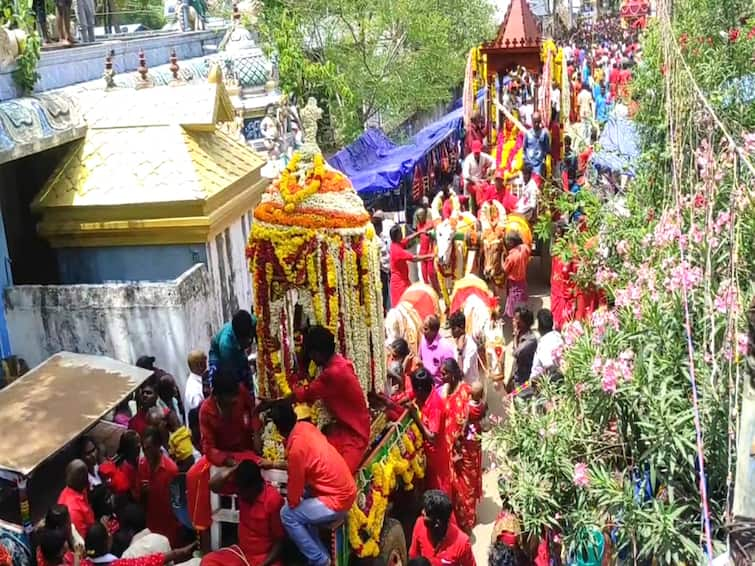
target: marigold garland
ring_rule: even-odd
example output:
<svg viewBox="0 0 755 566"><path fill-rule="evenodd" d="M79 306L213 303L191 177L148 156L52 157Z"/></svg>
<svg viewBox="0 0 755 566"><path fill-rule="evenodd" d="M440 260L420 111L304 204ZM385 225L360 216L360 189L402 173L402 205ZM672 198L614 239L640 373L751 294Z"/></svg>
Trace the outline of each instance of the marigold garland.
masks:
<svg viewBox="0 0 755 566"><path fill-rule="evenodd" d="M280 192L282 198L285 204L284 209L287 212L293 212L298 205L304 200L317 193L321 186L323 177L325 173L324 162L322 155L318 153L314 157L314 165L312 171L306 174L310 181L306 187L302 188L294 182L293 186L297 188L292 192L291 181L291 177L296 171L301 160L301 155L297 152L293 156L286 169L282 172L279 184Z"/></svg>
<svg viewBox="0 0 755 566"><path fill-rule="evenodd" d="M390 495L397 489L400 479L404 490L408 491L414 488L414 479L424 477L424 456L422 450L423 444L421 435L416 425L412 424L403 434L381 462L376 462L371 466L372 480L366 500L371 502L367 513L359 507L359 501L354 503L348 517L348 535L351 547L359 557L364 558L378 556L380 551L379 542Z"/></svg>

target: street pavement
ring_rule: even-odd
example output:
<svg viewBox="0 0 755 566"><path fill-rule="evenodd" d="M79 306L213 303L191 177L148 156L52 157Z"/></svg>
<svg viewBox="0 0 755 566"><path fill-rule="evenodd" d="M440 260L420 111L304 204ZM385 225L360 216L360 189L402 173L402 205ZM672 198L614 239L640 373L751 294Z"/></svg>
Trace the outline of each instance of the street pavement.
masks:
<svg viewBox="0 0 755 566"><path fill-rule="evenodd" d="M483 497L478 506L478 524L473 531L473 551L478 566L484 566L488 564L488 553L494 521L500 509L500 500L497 488L497 472L490 469L488 460L484 453L483 458L483 464L485 471L483 477ZM543 270L539 258L535 258L531 261L528 277L530 284L530 293L528 305L535 315L540 308L550 308L550 292L548 284L545 278L549 270ZM503 416L502 393L490 387L487 393L488 410L490 415ZM512 356L511 323L506 326L506 362L505 369L507 376L511 370Z"/></svg>

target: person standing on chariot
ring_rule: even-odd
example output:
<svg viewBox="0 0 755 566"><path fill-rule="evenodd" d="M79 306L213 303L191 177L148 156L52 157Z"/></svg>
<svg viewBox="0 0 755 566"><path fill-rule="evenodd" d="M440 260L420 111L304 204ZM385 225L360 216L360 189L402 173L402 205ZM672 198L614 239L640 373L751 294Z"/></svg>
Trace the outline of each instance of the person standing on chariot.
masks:
<svg viewBox="0 0 755 566"><path fill-rule="evenodd" d="M478 203L480 199L480 191L485 187L486 181L494 171L496 166L494 158L490 155L481 151L483 147L481 141L474 141L471 146L472 152L465 157L463 164L463 176L465 187L465 193L471 197L470 209L473 214L476 214Z"/></svg>
<svg viewBox="0 0 755 566"><path fill-rule="evenodd" d="M538 176L538 181L545 177L545 165L546 157L550 152L550 140L548 132L542 125L542 119L539 111L535 111L532 116L532 129L528 130L525 136L523 148L524 160L524 164L529 166L532 172Z"/></svg>
<svg viewBox="0 0 755 566"><path fill-rule="evenodd" d="M475 142L479 142L482 146L489 133L489 129L479 111L475 111L472 116L470 122L466 136L465 143L465 152L468 153L472 152Z"/></svg>
<svg viewBox="0 0 755 566"><path fill-rule="evenodd" d="M291 400L301 403L313 403L321 400L333 420L324 432L329 441L343 457L352 473L356 472L361 464L368 446L370 431L370 416L363 391L358 379L352 362L336 352L335 336L324 326L314 326L309 328L304 339L304 349L301 367L305 372L310 360L322 369L320 373L309 385L295 385L292 389Z"/></svg>
<svg viewBox="0 0 755 566"><path fill-rule="evenodd" d="M494 184L488 185L479 204L480 207L488 201L497 201L503 205L507 213L515 211L517 203L517 199L507 188L504 181L504 173L501 169L497 169L494 176Z"/></svg>

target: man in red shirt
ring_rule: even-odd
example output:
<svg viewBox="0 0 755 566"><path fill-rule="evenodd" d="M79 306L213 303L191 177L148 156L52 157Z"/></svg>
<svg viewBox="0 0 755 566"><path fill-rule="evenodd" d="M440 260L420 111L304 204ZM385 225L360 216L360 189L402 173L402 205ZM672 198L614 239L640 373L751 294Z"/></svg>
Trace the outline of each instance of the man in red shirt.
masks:
<svg viewBox="0 0 755 566"><path fill-rule="evenodd" d="M307 386L294 387L292 395L295 401L310 403L321 400L334 421L328 428L326 435L329 441L343 457L352 473L356 472L363 459L369 442L370 428L370 417L364 393L356 375L352 362L335 352L335 340L333 334L327 329L321 326L310 327L304 339L304 359L312 361L322 369L318 377Z"/></svg>
<svg viewBox="0 0 755 566"><path fill-rule="evenodd" d="M151 531L162 535L168 538L173 548L179 546L180 526L172 508L170 489L171 482L175 479L179 472L177 466L162 450L162 440L160 432L155 428L149 426L142 437L142 447L144 455L139 461L138 474L147 517L147 528Z"/></svg>
<svg viewBox="0 0 755 566"><path fill-rule="evenodd" d="M433 566L441 566L449 564L456 566L476 566L470 542L468 536L461 531L452 519L452 507L450 499L442 490L429 490L424 493L422 514L417 520L414 527L409 554L409 559L423 557L428 559Z"/></svg>
<svg viewBox="0 0 755 566"><path fill-rule="evenodd" d="M201 448L204 455L189 469L186 475L189 516L193 526L198 533L205 549L208 542L207 531L211 525L210 480L212 466L233 468L240 462L247 460L260 464L261 459L254 451L254 438L260 428L258 418L253 412L253 399L245 385L240 384L236 375L224 368L214 376L211 396L200 405L199 414L199 425L201 437ZM233 493L234 489L230 488L228 493Z"/></svg>
<svg viewBox="0 0 755 566"><path fill-rule="evenodd" d="M230 371L221 370L214 377L211 397L201 404L199 415L202 452L213 466L232 467L243 459L259 460L254 451L254 439L260 428L259 418L253 414L253 398L244 385L240 385L238 380Z"/></svg>
<svg viewBox="0 0 755 566"><path fill-rule="evenodd" d="M326 527L345 518L356 498L356 485L350 469L339 452L311 422L297 421L295 413L290 404L279 404L272 409L272 419L279 433L285 438L288 469L287 501L281 511L281 518L285 530L312 566L328 566L332 563L329 554L316 532L317 527ZM309 496L305 497L305 486Z"/></svg>
<svg viewBox="0 0 755 566"><path fill-rule="evenodd" d="M609 86L610 90L611 98L615 100L617 96L618 92L618 87L620 76L620 71L618 63L614 60L609 76Z"/></svg>
<svg viewBox="0 0 755 566"><path fill-rule="evenodd" d="M481 205L485 202L494 200L500 202L509 214L515 210L517 202L517 198L508 191L504 183L504 173L501 169L497 169L494 178L494 184L488 184L483 194L480 204Z"/></svg>
<svg viewBox="0 0 755 566"><path fill-rule="evenodd" d="M210 489L217 493L227 493L227 486L232 480L238 495L239 509L238 544L249 564L264 564L270 566L282 566L280 559L283 540L285 535L280 515L284 502L283 498L274 486L263 480L259 466L250 461L244 461L233 468L225 469L214 475L210 483Z"/></svg>
<svg viewBox="0 0 755 566"><path fill-rule="evenodd" d="M157 396L153 380L149 380L141 386L137 393L137 400L138 407L137 412L129 421L128 428L134 430L142 436L149 425L148 420L148 414L150 409L156 406L157 400Z"/></svg>
<svg viewBox="0 0 755 566"><path fill-rule="evenodd" d="M66 486L60 493L57 503L66 506L70 515L71 523L82 537L86 536L87 530L95 523L95 516L88 500L89 479L87 465L81 460L77 459L70 462L66 468Z"/></svg>

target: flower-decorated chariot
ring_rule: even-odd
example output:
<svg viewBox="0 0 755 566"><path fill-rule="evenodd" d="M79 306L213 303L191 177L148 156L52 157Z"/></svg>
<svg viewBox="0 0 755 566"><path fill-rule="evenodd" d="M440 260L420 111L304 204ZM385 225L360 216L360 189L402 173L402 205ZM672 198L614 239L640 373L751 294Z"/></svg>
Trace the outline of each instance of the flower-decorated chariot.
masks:
<svg viewBox="0 0 755 566"><path fill-rule="evenodd" d="M288 395L295 375L316 379L316 368L297 368L297 349L307 325L324 325L335 335L337 351L352 360L364 394L386 391L383 309L380 287L379 244L367 212L348 179L341 173L328 167L315 143L306 143L264 195L256 208L247 252L253 280L255 312L257 316L258 349L257 360L259 397L272 399ZM324 536L331 536L333 564L346 566L355 558L382 557L391 563L406 562L406 540L401 523L389 517L388 504L392 494L413 489L416 479L424 476L424 457L420 431L407 415L397 422L388 422L383 412L374 411L372 415L370 449L357 475L358 498L345 523ZM264 431L264 457L277 460L283 457L281 439L270 422ZM323 407L310 407L314 421L327 424L328 416Z"/></svg>

